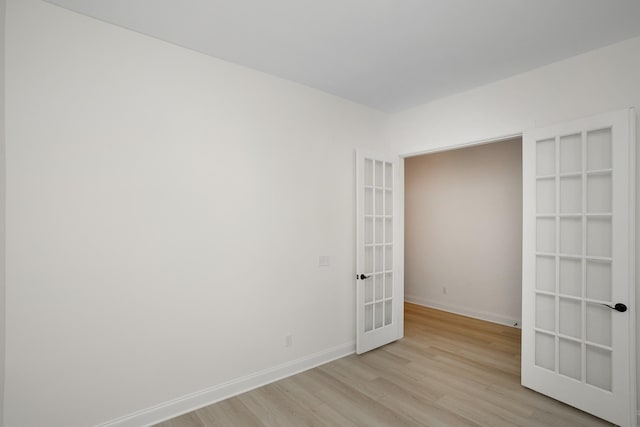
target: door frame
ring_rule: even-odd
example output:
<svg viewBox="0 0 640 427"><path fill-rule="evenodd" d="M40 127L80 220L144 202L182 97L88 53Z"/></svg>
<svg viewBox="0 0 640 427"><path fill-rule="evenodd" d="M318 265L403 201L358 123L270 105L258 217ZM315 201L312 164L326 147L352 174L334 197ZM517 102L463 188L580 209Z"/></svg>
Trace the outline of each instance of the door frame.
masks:
<svg viewBox="0 0 640 427"><path fill-rule="evenodd" d="M448 145L443 145L433 148L428 147L415 149L397 154L398 160L398 183L397 194L394 199L397 203L398 210L397 214L398 218L397 236L399 249L397 261L398 280L400 280L399 289L399 297L404 303L404 239L405 227L404 223L405 209L405 200L404 163L406 158L435 153L455 150L509 140L518 137L523 138L524 130L523 131L509 134ZM629 200L631 212L629 225L630 263L629 279L631 283L629 299L630 304L635 304L637 300L636 293L637 280L636 275L636 227L637 213L635 208L636 204L636 120L635 111L632 107L627 109L630 119L630 181ZM631 419L636 419L636 425L640 427L640 411L638 411L637 382L637 365L636 348L638 343L636 342L637 308L634 307L635 316L629 327L629 338L631 345L629 346L630 358L629 374L634 380L630 382L630 397ZM404 304L400 304L401 309L397 311L399 326L399 338L404 337ZM533 128L537 127L534 122Z"/></svg>

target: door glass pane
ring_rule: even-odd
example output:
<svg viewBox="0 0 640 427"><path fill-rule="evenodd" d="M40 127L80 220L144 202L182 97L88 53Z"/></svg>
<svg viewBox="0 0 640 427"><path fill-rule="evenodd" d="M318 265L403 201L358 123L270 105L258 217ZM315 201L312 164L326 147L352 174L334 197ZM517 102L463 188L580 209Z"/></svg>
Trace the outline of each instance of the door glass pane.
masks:
<svg viewBox="0 0 640 427"><path fill-rule="evenodd" d="M375 288L375 300L377 301L383 299L384 283L383 284L384 279L384 275L382 274L377 274L374 276Z"/></svg>
<svg viewBox="0 0 640 427"><path fill-rule="evenodd" d="M378 187L383 187L383 162L379 161L375 161L375 186Z"/></svg>
<svg viewBox="0 0 640 427"><path fill-rule="evenodd" d="M385 221L385 242L388 243L392 243L393 241L393 224L392 219L388 218Z"/></svg>
<svg viewBox="0 0 640 427"><path fill-rule="evenodd" d="M375 241L377 243L383 243L383 241L384 223L382 218L376 218L375 223L375 234L376 238Z"/></svg>
<svg viewBox="0 0 640 427"><path fill-rule="evenodd" d="M588 260L586 266L586 290L588 298L609 302L611 301L611 279L612 275L610 262L605 262L590 260Z"/></svg>
<svg viewBox="0 0 640 427"><path fill-rule="evenodd" d="M555 139L550 139L548 140L538 141L536 144L537 153L536 158L536 170L537 176L551 175L555 174Z"/></svg>
<svg viewBox="0 0 640 427"><path fill-rule="evenodd" d="M536 327L540 329L551 331L555 331L555 297L547 295L537 294L536 297Z"/></svg>
<svg viewBox="0 0 640 427"><path fill-rule="evenodd" d="M581 380L582 363L581 350L581 344L576 342L560 338L559 341L559 373L578 380Z"/></svg>
<svg viewBox="0 0 640 427"><path fill-rule="evenodd" d="M559 331L561 334L577 338L581 338L582 326L582 316L581 312L582 308L582 303L579 301L564 298L560 298L559 305Z"/></svg>
<svg viewBox="0 0 640 427"><path fill-rule="evenodd" d="M373 215L373 190L370 188L366 188L364 191L364 211L365 215Z"/></svg>
<svg viewBox="0 0 640 427"><path fill-rule="evenodd" d="M544 256L536 256L536 289L552 292L555 292L556 272L556 268L555 266L556 262L554 257Z"/></svg>
<svg viewBox="0 0 640 427"><path fill-rule="evenodd" d="M379 328L383 326L383 302L379 302L375 304L375 329Z"/></svg>
<svg viewBox="0 0 640 427"><path fill-rule="evenodd" d="M587 218L587 255L592 256L610 257L611 255L612 234L611 225L611 219L607 218Z"/></svg>
<svg viewBox="0 0 640 427"><path fill-rule="evenodd" d="M580 259L566 258L561 257L559 262L560 266L559 276L560 284L559 288L561 294L576 296L582 296L582 262Z"/></svg>
<svg viewBox="0 0 640 427"><path fill-rule="evenodd" d="M550 213L555 213L556 194L555 183L555 179L537 179L537 201L536 203L537 213L541 214Z"/></svg>
<svg viewBox="0 0 640 427"><path fill-rule="evenodd" d="M369 279L368 280L364 280L365 298L365 303L369 303L373 302L373 298L374 294L373 289L373 281Z"/></svg>
<svg viewBox="0 0 640 427"><path fill-rule="evenodd" d="M390 163L385 163L385 187L388 188L392 188L393 186L393 165Z"/></svg>
<svg viewBox="0 0 640 427"><path fill-rule="evenodd" d="M365 159L364 162L364 184L367 186L373 186L373 161L370 159Z"/></svg>
<svg viewBox="0 0 640 427"><path fill-rule="evenodd" d="M594 343L609 346L611 345L612 329L612 310L604 306L593 304L587 304L586 320L587 324L587 340Z"/></svg>
<svg viewBox="0 0 640 427"><path fill-rule="evenodd" d="M588 176L587 181L587 212L592 213L610 213L612 208L612 184L610 172L605 174L596 174Z"/></svg>
<svg viewBox="0 0 640 427"><path fill-rule="evenodd" d="M611 128L587 132L587 170L597 170L608 169L612 167L611 158Z"/></svg>
<svg viewBox="0 0 640 427"><path fill-rule="evenodd" d="M384 194L383 190L377 189L375 191L375 215L380 216L384 215L384 211L383 209L384 203L383 194Z"/></svg>
<svg viewBox="0 0 640 427"><path fill-rule="evenodd" d="M582 218L560 218L560 254L579 255L582 253Z"/></svg>
<svg viewBox="0 0 640 427"><path fill-rule="evenodd" d="M365 332L371 331L373 328L373 306L372 304L370 305L366 305L364 314L365 320Z"/></svg>
<svg viewBox="0 0 640 427"><path fill-rule="evenodd" d="M560 213L578 213L582 212L582 181L581 177L565 177L560 179Z"/></svg>
<svg viewBox="0 0 640 427"><path fill-rule="evenodd" d="M393 196L392 191L387 190L386 192L385 190L385 215L389 216L393 214Z"/></svg>
<svg viewBox="0 0 640 427"><path fill-rule="evenodd" d="M373 272L373 247L365 247L364 252L364 263L365 273L369 273Z"/></svg>
<svg viewBox="0 0 640 427"><path fill-rule="evenodd" d="M560 173L565 173L582 172L582 158L581 151L582 139L581 134L573 134L575 135L564 136L560 138Z"/></svg>
<svg viewBox="0 0 640 427"><path fill-rule="evenodd" d="M373 243L373 219L371 218L365 218L364 221L364 242L365 244L369 244Z"/></svg>
<svg viewBox="0 0 640 427"><path fill-rule="evenodd" d="M587 345L586 348L586 382L591 385L595 386L608 391L611 391L612 381L612 356L610 351Z"/></svg>
<svg viewBox="0 0 640 427"><path fill-rule="evenodd" d="M546 334L540 332L536 332L535 337L535 365L551 370L555 370L555 340L554 336Z"/></svg>
<svg viewBox="0 0 640 427"><path fill-rule="evenodd" d="M386 245L385 262L385 270L388 271L392 270L393 266L393 254L392 245Z"/></svg>
<svg viewBox="0 0 640 427"><path fill-rule="evenodd" d="M375 272L382 272L383 270L383 247L379 246L375 248Z"/></svg>
<svg viewBox="0 0 640 427"><path fill-rule="evenodd" d="M392 297L393 293L393 278L392 273L386 273L385 276L385 298L389 298Z"/></svg>
<svg viewBox="0 0 640 427"><path fill-rule="evenodd" d="M389 300L385 302L385 325L390 325L392 322L392 302L393 301Z"/></svg>
<svg viewBox="0 0 640 427"><path fill-rule="evenodd" d="M538 218L536 224L536 244L538 252L555 253L556 230L554 218Z"/></svg>

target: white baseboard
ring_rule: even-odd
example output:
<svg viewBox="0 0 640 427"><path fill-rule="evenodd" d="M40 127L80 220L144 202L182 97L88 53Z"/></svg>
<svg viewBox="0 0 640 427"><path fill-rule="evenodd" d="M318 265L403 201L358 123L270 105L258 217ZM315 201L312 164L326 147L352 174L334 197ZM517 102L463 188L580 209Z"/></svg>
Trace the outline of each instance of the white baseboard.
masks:
<svg viewBox="0 0 640 427"><path fill-rule="evenodd" d="M415 304L448 312L495 323L514 327L513 326L517 323L519 329L521 325L521 319L517 319L488 312L480 311L447 304L423 298L405 294L405 301Z"/></svg>
<svg viewBox="0 0 640 427"><path fill-rule="evenodd" d="M101 424L97 427L136 427L149 426L237 395L335 360L355 353L355 343L351 342L339 346L245 376L212 387L204 390L187 395Z"/></svg>

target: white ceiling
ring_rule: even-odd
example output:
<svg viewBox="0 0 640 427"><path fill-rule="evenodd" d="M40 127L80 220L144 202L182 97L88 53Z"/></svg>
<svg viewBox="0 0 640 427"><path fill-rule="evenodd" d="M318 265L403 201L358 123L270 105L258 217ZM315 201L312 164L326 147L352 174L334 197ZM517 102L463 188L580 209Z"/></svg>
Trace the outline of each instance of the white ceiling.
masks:
<svg viewBox="0 0 640 427"><path fill-rule="evenodd" d="M219 58L291 80L385 111L396 111L510 76L590 50L640 35L640 0L47 0L75 11Z"/></svg>

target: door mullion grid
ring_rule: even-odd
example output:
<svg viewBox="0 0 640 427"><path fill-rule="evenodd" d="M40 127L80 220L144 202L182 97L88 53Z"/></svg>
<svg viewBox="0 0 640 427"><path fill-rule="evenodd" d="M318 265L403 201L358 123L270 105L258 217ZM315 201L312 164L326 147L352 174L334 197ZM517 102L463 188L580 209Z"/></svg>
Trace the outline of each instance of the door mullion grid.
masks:
<svg viewBox="0 0 640 427"><path fill-rule="evenodd" d="M381 327L384 327L386 318L386 303L384 303L386 286L386 274L383 273L386 271L386 222L385 218L386 214L387 193L386 188L386 162L383 161L381 166L383 203L382 204L382 214L381 221L382 225L381 242L382 258L381 279L382 293L381 304L382 308Z"/></svg>
<svg viewBox="0 0 640 427"><path fill-rule="evenodd" d="M366 286L363 280L358 280L359 274L366 273L366 254L367 248L365 244L366 240L366 230L367 200L366 194L367 190L366 172L367 158L364 156L360 157L356 156L358 160L357 166L361 168L357 175L356 179L361 181L357 185L361 194L357 196L357 206L361 211L357 218L357 228L358 232L357 245L358 258L357 263L356 280L357 292L357 305L362 304L361 313L358 313L358 320L360 323L357 328L358 332L364 334L366 330ZM360 218L364 218L361 223L360 225Z"/></svg>
<svg viewBox="0 0 640 427"><path fill-rule="evenodd" d="M581 265L582 279L581 283L582 287L581 334L581 381L586 384L586 314L587 304L585 300L587 296L586 293L586 279L587 233L587 182L586 166L587 156L587 147L586 143L587 133L582 131L581 139L582 190L582 256Z"/></svg>
<svg viewBox="0 0 640 427"><path fill-rule="evenodd" d="M371 331L376 330L376 313L377 309L376 298L376 272L379 267L377 264L377 252L378 248L377 241L377 216L378 214L377 209L378 197L377 193L376 170L377 162L375 159L371 159L371 168L372 198L373 202L372 213L372 226L373 234L372 238L374 244L372 248L372 272L371 276L372 284L372 327Z"/></svg>
<svg viewBox="0 0 640 427"><path fill-rule="evenodd" d="M525 133L524 159L527 175L524 180L526 219L530 223L539 201L547 206L556 201L556 213L537 217L546 219L537 222L543 229L524 229L524 250L530 252L523 258L526 275L523 280L527 289L537 289L536 277L539 272L553 281L552 272L533 263L538 260L530 256L539 236L550 247L555 243L555 253L547 253L556 259L555 284L548 292L529 292L522 297L542 296L541 309L530 300L524 299L523 308L531 324L523 324L523 355L522 384L618 425L635 425L637 414L634 377L628 375L634 364L631 352L634 346L633 324L627 314L610 312L613 324L609 325L609 313L586 313L596 309L611 287L613 301L617 303L616 292L627 291L627 262L633 262L633 248L627 245L629 235L633 235L633 221L626 222L634 203L628 203L628 184L633 185L634 157L630 163L630 171L616 163L625 155L629 145L634 148L634 138L628 139L629 111L620 111ZM538 316L542 316L552 297L555 302L555 324L535 325ZM532 169L556 180L556 186L547 181L539 188L533 186ZM548 351L551 344L541 327L556 328L554 336L555 354ZM575 295L575 287L566 285L578 285L578 296L571 298L560 291ZM554 229L556 233L555 242L548 241ZM600 324L597 316L605 316L606 324ZM612 156L613 168L608 167L608 154ZM559 301L567 302L567 311L559 305ZM610 339L611 347L598 344ZM581 310L576 320L575 315L576 304ZM625 216L622 225L615 218ZM551 217L557 222L552 230ZM552 201L552 188L557 191ZM574 238L581 238L579 247ZM565 159L558 156L559 152L565 154ZM576 373L575 363L581 363ZM551 157L555 151L555 165ZM561 264L559 260L571 262ZM614 223L621 228L614 229Z"/></svg>
<svg viewBox="0 0 640 427"><path fill-rule="evenodd" d="M356 168L361 168L357 171L356 180L357 190L362 194L356 194L357 206L356 205L357 217L357 247L356 280L356 289L358 309L362 303L361 312L357 312L357 333L365 334L366 330L366 313L365 315L366 307L365 285L364 280L359 280L359 274L366 273L366 235L367 195L366 197L367 187L366 175L367 169L367 157L356 155L357 163Z"/></svg>
<svg viewBox="0 0 640 427"><path fill-rule="evenodd" d="M384 193L390 197L391 210L387 212L385 204L385 240L388 246L392 258L387 271L385 263L385 271L389 273L384 275L385 284L384 295L386 301L387 295L386 290L388 285L390 288L390 297L391 302L389 306L391 309L389 326L394 326L397 324L396 319L397 314L400 310L396 306L396 297L394 282L396 279L395 274L394 261L396 258L394 253L395 245L395 237L396 233L394 232L396 204L394 200L395 195L394 184L396 180L395 174L396 170L394 163L389 163L390 172L388 175L386 171L387 166L385 165L385 187L388 187L389 191ZM386 284L387 278L390 278L390 283ZM388 184L386 181L387 177L391 180ZM392 237L387 241L388 234ZM386 227L392 227L388 231ZM386 312L385 313L385 324L386 322ZM386 302L385 309L386 310Z"/></svg>
<svg viewBox="0 0 640 427"><path fill-rule="evenodd" d="M555 304L555 327L554 340L555 344L554 348L555 368L555 373L559 372L559 296L559 283L560 277L559 273L560 267L560 212L560 179L559 175L560 169L560 148L559 137L555 136L555 208L556 213L555 218L555 225L556 229L555 238L556 239L555 246L555 262L555 294L554 298Z"/></svg>

